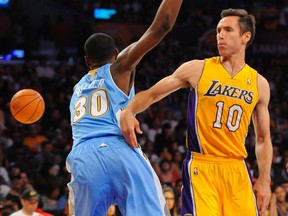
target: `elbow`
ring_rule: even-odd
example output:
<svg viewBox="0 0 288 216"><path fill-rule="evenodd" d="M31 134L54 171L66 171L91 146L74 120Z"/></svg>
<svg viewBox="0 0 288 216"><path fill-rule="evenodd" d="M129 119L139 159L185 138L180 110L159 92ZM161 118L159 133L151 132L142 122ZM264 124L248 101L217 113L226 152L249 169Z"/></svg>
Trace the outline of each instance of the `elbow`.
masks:
<svg viewBox="0 0 288 216"><path fill-rule="evenodd" d="M155 31L154 32L155 37L158 38L162 38L170 32L172 31L173 27L173 25L171 25L167 22L165 23L161 23L161 24L157 26L157 30Z"/></svg>
<svg viewBox="0 0 288 216"><path fill-rule="evenodd" d="M158 23L157 27L157 31L159 35L165 35L172 31L175 21L175 19L172 19L171 16L168 15L162 19L161 23Z"/></svg>
<svg viewBox="0 0 288 216"><path fill-rule="evenodd" d="M256 137L256 143L259 144L264 144L266 141L265 137Z"/></svg>
<svg viewBox="0 0 288 216"><path fill-rule="evenodd" d="M162 31L166 33L166 34L172 31L172 30L174 26L175 20L171 20L171 17L170 16L166 16L168 17L164 18L162 23L160 27L160 31Z"/></svg>

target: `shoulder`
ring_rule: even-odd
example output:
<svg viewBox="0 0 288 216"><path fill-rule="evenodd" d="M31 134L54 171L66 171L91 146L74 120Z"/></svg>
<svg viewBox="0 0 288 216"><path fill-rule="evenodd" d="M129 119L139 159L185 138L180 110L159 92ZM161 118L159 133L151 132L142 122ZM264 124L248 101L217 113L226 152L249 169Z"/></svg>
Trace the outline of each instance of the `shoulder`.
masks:
<svg viewBox="0 0 288 216"><path fill-rule="evenodd" d="M266 78L262 76L262 75L258 73L257 75L258 89L259 95L264 95L262 94L270 96L270 87L269 83Z"/></svg>
<svg viewBox="0 0 288 216"><path fill-rule="evenodd" d="M188 82L192 88L196 88L195 87L198 83L202 74L205 63L205 60L202 60L196 59L183 63L176 71L180 76L183 80L188 81Z"/></svg>
<svg viewBox="0 0 288 216"><path fill-rule="evenodd" d="M194 60L188 61L181 64L176 71L176 72L179 71L179 72L187 74L187 75L196 74L200 72L202 72L203 68L205 64L205 60L200 60L196 59Z"/></svg>
<svg viewBox="0 0 288 216"><path fill-rule="evenodd" d="M260 103L263 102L267 104L269 103L270 97L270 88L269 83L266 78L262 76L262 75L258 73L257 76L258 87L259 101Z"/></svg>
<svg viewBox="0 0 288 216"><path fill-rule="evenodd" d="M180 67L186 68L189 67L189 68L192 67L196 67L194 66L199 67L203 67L205 63L205 60L204 59L198 60L200 59L193 59L195 60L191 60L183 63Z"/></svg>
<svg viewBox="0 0 288 216"><path fill-rule="evenodd" d="M266 88L269 88L269 83L266 78L261 75L262 74L257 73L257 79L259 88L261 86L262 86Z"/></svg>

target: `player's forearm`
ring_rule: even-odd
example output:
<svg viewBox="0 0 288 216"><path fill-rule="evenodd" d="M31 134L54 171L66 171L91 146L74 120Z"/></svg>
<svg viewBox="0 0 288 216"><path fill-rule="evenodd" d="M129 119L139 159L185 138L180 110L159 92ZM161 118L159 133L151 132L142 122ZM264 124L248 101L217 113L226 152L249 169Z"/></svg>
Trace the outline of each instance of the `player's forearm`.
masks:
<svg viewBox="0 0 288 216"><path fill-rule="evenodd" d="M258 140L256 140L256 155L259 172L259 178L266 179L270 181L271 180L270 173L272 161L272 156L273 154L272 149L272 145L269 138L269 140L264 141Z"/></svg>
<svg viewBox="0 0 288 216"><path fill-rule="evenodd" d="M155 103L159 101L168 95L177 90L182 86L182 82L181 82L174 78L175 76L171 75L164 78L157 83L153 86L146 90L138 93L135 96L126 108L127 109L131 111L134 115L144 111L145 110L154 103Z"/></svg>
<svg viewBox="0 0 288 216"><path fill-rule="evenodd" d="M125 109L130 111L135 115L142 112L148 108L148 107L154 103L154 101L150 95L149 95L147 90L145 91L143 91L136 94L135 96Z"/></svg>
<svg viewBox="0 0 288 216"><path fill-rule="evenodd" d="M183 0L163 0L157 12L153 22L151 26L151 28L160 26L162 28L156 28L162 30L166 33L171 31L176 21L176 19L180 10Z"/></svg>

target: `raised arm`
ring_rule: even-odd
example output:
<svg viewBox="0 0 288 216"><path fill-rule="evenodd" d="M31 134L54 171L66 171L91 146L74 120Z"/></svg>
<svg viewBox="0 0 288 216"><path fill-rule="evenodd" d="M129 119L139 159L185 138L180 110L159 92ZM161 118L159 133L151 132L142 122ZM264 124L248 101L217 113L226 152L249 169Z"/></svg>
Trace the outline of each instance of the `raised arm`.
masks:
<svg viewBox="0 0 288 216"><path fill-rule="evenodd" d="M154 19L150 26L138 41L135 42L123 50L118 56L116 60L111 67L111 72L114 80L118 87L126 93L128 93L134 81L135 72L135 68L144 55L161 42L161 41L172 29L175 23L177 16L182 4L182 0L163 0L159 7Z"/></svg>
<svg viewBox="0 0 288 216"><path fill-rule="evenodd" d="M258 75L259 102L256 106L252 116L253 123L255 131L256 139L256 144L255 149L256 155L259 171L259 177L257 181L254 186L254 189L256 194L257 204L261 215L266 210L269 203L271 194L270 185L270 173L272 161L272 146L270 134L270 118L268 108L270 97L270 90L269 85L266 79L260 75Z"/></svg>

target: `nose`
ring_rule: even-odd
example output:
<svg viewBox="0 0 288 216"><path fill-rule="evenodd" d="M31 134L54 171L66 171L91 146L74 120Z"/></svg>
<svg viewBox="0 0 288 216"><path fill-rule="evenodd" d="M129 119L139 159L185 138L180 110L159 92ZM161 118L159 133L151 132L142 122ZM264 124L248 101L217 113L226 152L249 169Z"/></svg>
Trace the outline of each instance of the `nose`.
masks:
<svg viewBox="0 0 288 216"><path fill-rule="evenodd" d="M217 38L223 38L223 31L218 31L217 34Z"/></svg>

